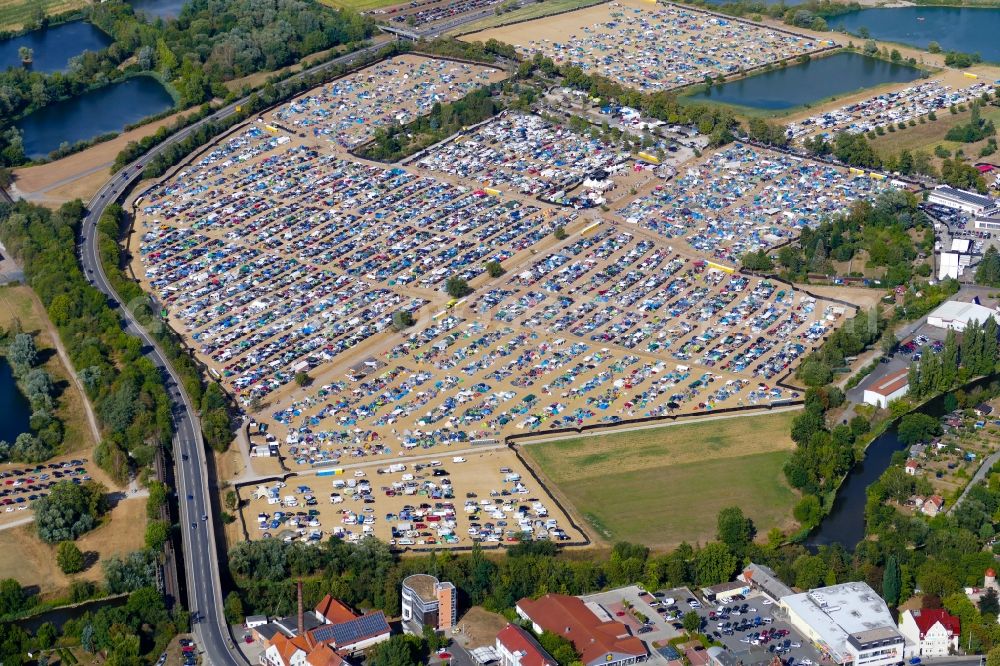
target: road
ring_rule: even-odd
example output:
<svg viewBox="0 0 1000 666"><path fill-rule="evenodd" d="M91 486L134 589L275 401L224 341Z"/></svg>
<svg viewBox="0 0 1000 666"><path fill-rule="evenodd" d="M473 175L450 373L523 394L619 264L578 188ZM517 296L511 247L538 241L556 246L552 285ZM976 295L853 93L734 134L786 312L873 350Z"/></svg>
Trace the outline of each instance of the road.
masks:
<svg viewBox="0 0 1000 666"><path fill-rule="evenodd" d="M144 345L143 353L163 371L167 391L173 406L172 413L174 428L174 460L179 461L176 478L180 508L182 539L188 595L188 609L192 613L193 629L208 663L218 665L246 665L246 661L235 647L224 618L220 573L205 449L196 412L174 370L167 362L160 348L127 308L119 308L127 332L141 339ZM181 141L207 123L222 120L233 115L245 99L223 107L209 116L178 132L114 175L98 191L90 202L81 229L78 251L87 280L107 296L113 307L120 305L120 299L108 281L99 258L96 226L107 205L120 199L139 178L146 165L169 146ZM373 54L391 41L384 39L373 45L307 69L291 78L300 78L337 65L347 65Z"/></svg>
<svg viewBox="0 0 1000 666"><path fill-rule="evenodd" d="M216 542L205 446L203 441L197 414L177 375L154 340L136 320L128 308L120 307L120 298L108 281L100 261L97 238L97 224L107 205L120 200L138 179L147 165L168 147L182 141L208 123L225 119L235 114L238 107L249 100L244 98L219 109L205 118L179 131L115 174L98 191L89 203L78 243L78 252L87 280L106 295L113 307L117 307L124 321L126 331L144 342L143 353L164 372L166 390L172 403L174 460L178 462L176 482L181 520L181 529L189 610L192 615L193 629L207 664L245 666L247 662L235 645L224 617L219 558ZM372 45L306 69L287 80L293 81L339 65L348 65L372 55L394 40L381 34ZM425 36L431 37L458 26L482 18L482 13L475 13L425 31Z"/></svg>

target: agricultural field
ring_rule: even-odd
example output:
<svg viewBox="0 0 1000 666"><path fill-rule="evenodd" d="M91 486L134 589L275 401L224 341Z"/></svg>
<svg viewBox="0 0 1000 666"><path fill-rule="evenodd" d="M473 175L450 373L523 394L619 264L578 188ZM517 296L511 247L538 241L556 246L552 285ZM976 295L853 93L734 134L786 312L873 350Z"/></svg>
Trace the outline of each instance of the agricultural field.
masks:
<svg viewBox="0 0 1000 666"><path fill-rule="evenodd" d="M47 16L53 15L82 8L90 4L87 0L0 0L0 31L14 31L19 30L32 21L39 8Z"/></svg>
<svg viewBox="0 0 1000 666"><path fill-rule="evenodd" d="M590 524L593 532L609 541L630 540L658 547L671 547L683 541L703 543L714 538L716 513L726 506L739 505L754 522L760 535L775 527L789 527L792 522L791 510L799 496L786 483L781 469L794 445L790 438L790 426L795 410L769 414L718 418L713 420L521 445L522 452Z"/></svg>

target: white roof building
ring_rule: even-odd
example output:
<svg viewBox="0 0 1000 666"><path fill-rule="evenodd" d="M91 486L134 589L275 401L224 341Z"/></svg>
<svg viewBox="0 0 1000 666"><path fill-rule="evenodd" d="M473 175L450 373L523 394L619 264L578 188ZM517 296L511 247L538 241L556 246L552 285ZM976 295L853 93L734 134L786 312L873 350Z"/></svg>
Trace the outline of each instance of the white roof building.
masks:
<svg viewBox="0 0 1000 666"><path fill-rule="evenodd" d="M975 215L980 215L986 211L996 208L997 203L990 197L967 191L958 189L945 185L934 187L927 198L929 203L963 211Z"/></svg>
<svg viewBox="0 0 1000 666"><path fill-rule="evenodd" d="M947 301L928 314L927 324L944 329L952 329L960 333L973 321L984 322L991 317L999 321L998 314L996 310L974 303L955 301Z"/></svg>
<svg viewBox="0 0 1000 666"><path fill-rule="evenodd" d="M851 582L784 597L780 601L780 606L788 615L790 623L822 652L838 664L851 664L855 666L889 666L903 661L905 641L885 603L865 582Z"/></svg>

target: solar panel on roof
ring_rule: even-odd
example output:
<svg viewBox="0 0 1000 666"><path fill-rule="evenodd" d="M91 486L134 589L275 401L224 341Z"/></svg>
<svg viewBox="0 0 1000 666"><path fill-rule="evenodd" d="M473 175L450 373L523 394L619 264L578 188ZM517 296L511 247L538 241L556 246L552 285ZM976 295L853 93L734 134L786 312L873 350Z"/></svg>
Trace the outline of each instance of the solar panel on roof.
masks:
<svg viewBox="0 0 1000 666"><path fill-rule="evenodd" d="M334 625L328 625L316 630L313 635L318 642L333 643L339 646L348 645L364 638L388 631L389 627L382 613L375 613L352 620Z"/></svg>

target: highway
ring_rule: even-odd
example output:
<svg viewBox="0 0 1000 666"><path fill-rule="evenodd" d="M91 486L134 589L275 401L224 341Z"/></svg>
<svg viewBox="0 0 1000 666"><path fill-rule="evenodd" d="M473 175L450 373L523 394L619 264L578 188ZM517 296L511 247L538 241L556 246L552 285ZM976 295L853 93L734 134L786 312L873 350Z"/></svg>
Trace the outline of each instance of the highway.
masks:
<svg viewBox="0 0 1000 666"><path fill-rule="evenodd" d="M206 452L196 411L172 367L168 363L155 341L126 308L119 307L126 331L143 340L144 354L163 370L166 388L171 399L174 428L174 459L178 463L176 478L189 609L192 615L193 629L207 662L218 666L229 665L244 666L247 662L234 644L224 618L219 555L216 548L214 522L208 478ZM246 98L219 109L209 116L179 131L115 174L98 191L88 205L88 212L82 224L78 248L80 260L88 281L107 296L113 306L120 305L120 298L109 283L100 262L97 238L97 224L107 205L120 199L139 178L147 164L169 146L182 140L207 123L224 119L234 114ZM337 65L347 65L372 54L392 41L384 39L373 45L307 69L290 79L300 78Z"/></svg>
<svg viewBox="0 0 1000 666"><path fill-rule="evenodd" d="M115 174L102 186L88 204L78 243L78 252L87 281L106 295L113 307L117 307L125 323L125 330L144 341L143 353L163 371L166 389L172 403L174 460L177 464L176 482L189 612L192 616L192 630L203 653L204 662L217 666L246 666L248 662L236 647L224 617L219 554L217 549L205 446L197 414L178 377L153 338L136 320L127 307L121 307L120 298L108 281L100 261L97 238L97 223L107 206L121 199L139 178L146 166L166 148L181 141L206 124L231 117L249 98L244 98L219 109L205 118L179 131ZM385 35L379 35L372 45L304 70L287 80L295 80L338 65L348 65L373 54L395 40ZM429 38L443 31L482 18L482 11L423 33Z"/></svg>

